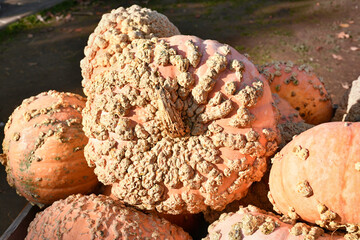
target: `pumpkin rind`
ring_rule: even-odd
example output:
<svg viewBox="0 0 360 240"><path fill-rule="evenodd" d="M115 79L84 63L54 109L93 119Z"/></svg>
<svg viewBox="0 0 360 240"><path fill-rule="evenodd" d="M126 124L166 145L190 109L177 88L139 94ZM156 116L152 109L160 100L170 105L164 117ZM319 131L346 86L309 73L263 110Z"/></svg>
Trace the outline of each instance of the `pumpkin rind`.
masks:
<svg viewBox="0 0 360 240"><path fill-rule="evenodd" d="M5 127L5 137L3 143L3 148L8 181L11 186L15 187L18 193L26 198L33 203L40 205L44 205L50 204L54 201L75 193L89 193L97 186L98 182L92 168L88 167L83 150L88 141L88 139L82 130L82 117L81 112L85 104L85 99L79 95L68 93L62 93L54 91L49 91L30 98L23 101L21 105L15 109Z"/></svg>
<svg viewBox="0 0 360 240"><path fill-rule="evenodd" d="M246 208L240 207L238 211L234 213L225 213L216 221L209 226L208 230L209 234L204 240L210 240L214 239L221 240L233 240L237 239L246 240L323 240L345 240L343 236L336 234L326 234L321 228L308 226L304 223L297 223L293 225L281 221L279 217L271 213L262 210L250 205Z"/></svg>
<svg viewBox="0 0 360 240"><path fill-rule="evenodd" d="M102 195L97 196L93 194L86 196L78 194L72 195L65 199L57 201L43 211L38 213L33 221L29 224L28 233L26 239L30 240L43 239L61 239L65 240L86 239L155 239L186 240L192 238L180 228L163 219L154 216L150 214L146 214L131 208L117 203L110 198Z"/></svg>
<svg viewBox="0 0 360 240"><path fill-rule="evenodd" d="M260 180L266 168L266 157L271 155L276 150L278 135L270 90L267 84L260 81L260 76L256 68L250 61L230 47L211 40L205 41L193 36L178 35L173 37L160 39L154 38L150 40L144 39L133 40L122 52L121 59L110 67L106 67L93 78L93 91L88 91L89 95L84 114L84 130L90 140L84 151L88 162L93 165L100 181L107 185L113 185L112 193L120 199L139 208L174 214L187 213L197 213L205 210L207 206L220 210L229 202L243 197L251 183Z"/></svg>
<svg viewBox="0 0 360 240"><path fill-rule="evenodd" d="M304 132L296 137L279 152L273 159L273 163L270 174L270 196L276 209L282 213L296 218L300 217L302 219L312 223L316 223L323 227L331 229L335 229L339 227L346 227L349 229L355 225L355 232L360 223L360 217L358 213L360 210L360 191L359 187L360 177L359 167L360 157L360 123L338 122L332 122L316 126Z"/></svg>
<svg viewBox="0 0 360 240"><path fill-rule="evenodd" d="M292 107L299 111L300 116L304 119L306 123L315 125L330 121L333 114L333 109L330 96L327 92L324 85L320 79L314 74L310 68L304 65L298 66L289 61L290 62L277 62L265 65L260 67L259 70L268 81L272 92L278 94L279 97L289 102Z"/></svg>

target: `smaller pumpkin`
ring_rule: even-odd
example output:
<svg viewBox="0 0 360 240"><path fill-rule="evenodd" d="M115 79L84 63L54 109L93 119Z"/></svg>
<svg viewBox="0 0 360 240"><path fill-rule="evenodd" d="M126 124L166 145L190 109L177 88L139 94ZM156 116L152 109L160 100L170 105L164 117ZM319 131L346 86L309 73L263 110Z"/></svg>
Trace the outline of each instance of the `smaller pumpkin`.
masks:
<svg viewBox="0 0 360 240"><path fill-rule="evenodd" d="M274 157L269 180L270 192L269 197L275 208L279 213L285 214L294 219L300 218L308 222L317 224L328 229L333 230L344 227L351 233L360 234L360 190L359 186L360 180L360 123L338 122L331 122L316 126L302 133L296 137L289 143Z"/></svg>
<svg viewBox="0 0 360 240"><path fill-rule="evenodd" d="M65 198L69 195L76 193L88 193L93 191L97 185L98 181L94 173L92 168L88 167L84 155L83 150L88 141L82 130L82 117L81 112L85 104L85 99L78 95L70 93L62 93L54 91L49 91L24 100L22 104L14 110L5 127L5 135L3 143L3 151L4 153L2 163L6 166L7 178L10 185L16 188L17 192L31 202L40 206L50 204L58 199Z"/></svg>
<svg viewBox="0 0 360 240"><path fill-rule="evenodd" d="M97 196L93 194L89 196L79 194L72 195L65 199L54 202L51 206L36 215L35 219L30 223L26 239L30 240L43 239L52 239L56 238L65 240L88 239L154 239L185 240L192 238L179 227L173 225L163 219L154 216L150 214L146 214L121 204L117 203L109 197L102 195Z"/></svg>
<svg viewBox="0 0 360 240"><path fill-rule="evenodd" d="M147 212L155 215L161 218L165 219L171 223L176 225L180 227L190 234L195 237L200 236L206 233L207 224L202 213L194 214L172 214L158 213L158 212L154 210L152 211L145 211ZM111 198L115 201L122 202L122 201L113 194L111 192L112 187L113 186L109 185L108 186L104 186L102 190L102 194ZM272 207L271 203L270 204Z"/></svg>
<svg viewBox="0 0 360 240"><path fill-rule="evenodd" d="M272 95L276 109L278 110L279 118L279 119L278 123L281 124L289 123L290 122L295 123L304 122L304 120L300 117L299 112L290 105L289 102L288 102L282 98L280 98L278 94L274 93L272 93Z"/></svg>
<svg viewBox="0 0 360 240"><path fill-rule="evenodd" d="M203 240L210 240L214 239L221 240L233 240L237 239L246 240L314 240L343 240L345 238L339 234L326 234L321 228L308 226L304 223L297 223L293 225L284 222L277 216L271 213L262 210L250 205L246 208L240 207L236 213L225 213L221 215L219 219L208 227L209 235Z"/></svg>
<svg viewBox="0 0 360 240"><path fill-rule="evenodd" d="M268 81L272 92L278 94L280 98L286 100L294 108L298 111L300 115L305 121L307 123L316 125L321 123L330 121L333 115L333 109L330 96L327 92L323 83L320 78L315 75L310 68L304 65L298 66L290 62L274 62L276 63L267 64L259 68L259 70Z"/></svg>

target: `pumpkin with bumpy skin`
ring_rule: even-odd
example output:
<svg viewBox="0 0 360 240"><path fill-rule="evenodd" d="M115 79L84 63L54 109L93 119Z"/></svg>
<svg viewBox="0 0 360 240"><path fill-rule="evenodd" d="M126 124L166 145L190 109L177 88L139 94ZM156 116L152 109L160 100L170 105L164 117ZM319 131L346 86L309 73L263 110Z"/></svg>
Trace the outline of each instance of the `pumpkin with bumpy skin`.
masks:
<svg viewBox="0 0 360 240"><path fill-rule="evenodd" d="M178 214L174 215L170 214L159 213L156 211L148 211L147 213L153 214L160 217L165 219L171 223L176 225L180 227L193 236L198 236L205 230L204 228L206 225L205 219L201 213L195 214ZM117 201L121 202L118 198L111 194L111 188L113 188L109 185L110 186L104 186L103 189L102 194L106 196L108 196L114 200Z"/></svg>
<svg viewBox="0 0 360 240"><path fill-rule="evenodd" d="M123 50L132 40L145 38L148 39L154 37L168 37L180 34L179 30L170 22L166 16L155 11L146 8L142 8L136 5L134 5L126 9L122 7L113 10L109 13L103 15L101 20L93 32L89 37L88 44L84 50L85 58L81 60L82 74L84 78L82 82L84 89L84 93L87 95L91 94L93 87L93 75L95 75L105 67L109 67L120 57Z"/></svg>
<svg viewBox="0 0 360 240"><path fill-rule="evenodd" d="M88 167L83 150L88 141L88 139L82 130L82 117L81 112L85 105L85 99L78 95L70 93L62 93L54 91L49 91L27 99L18 107L14 111L10 117L5 127L5 137L3 143L4 160L3 164L6 166L7 178L10 185L16 188L17 192L26 198L31 202L40 205L47 205L59 199L64 198L71 194L78 193L87 193L92 192L98 183L97 179L92 168Z"/></svg>
<svg viewBox="0 0 360 240"><path fill-rule="evenodd" d="M323 123L302 133L296 137L279 152L273 159L273 164L270 173L270 192L269 196L271 201L274 205L274 209L294 219L300 218L311 223L315 223L321 226L332 230L344 227L352 234L359 234L360 220L360 190L359 186L360 178L360 123L340 122Z"/></svg>
<svg viewBox="0 0 360 240"><path fill-rule="evenodd" d="M306 224L298 222L293 225L286 222L289 222L277 216L272 213L264 211L249 204L248 208L240 207L238 211L234 213L225 213L216 221L209 226L208 230L209 234L204 240L210 240L214 239L221 240L239 240L237 239L246 240L345 240L343 235L335 233L330 234L324 233L324 230L318 227L313 227Z"/></svg>
<svg viewBox="0 0 360 240"><path fill-rule="evenodd" d="M323 83L320 78L315 75L310 68L304 65L298 66L289 61L290 62L276 62L259 67L259 70L268 81L272 92L278 94L280 98L286 100L291 106L297 110L306 123L316 125L321 123L330 121L333 115L333 109L330 96L327 92Z"/></svg>
<svg viewBox="0 0 360 240"><path fill-rule="evenodd" d="M255 66L245 57L229 46L210 40L205 41L197 37L177 35L169 38L138 39L133 41L122 50L121 57L110 66L98 70L97 74L93 76L92 90L83 113L84 130L89 138L89 142L84 151L89 164L95 167L95 171L100 181L106 185L112 185L112 194L123 201L138 208L173 214L202 212L208 207L221 210L230 202L243 197L252 182L260 180L266 168L266 158L274 153L277 148L278 133L272 103L271 93L267 83L262 82Z"/></svg>
<svg viewBox="0 0 360 240"><path fill-rule="evenodd" d="M293 137L309 129L315 125L306 123L299 115L299 112L294 109L287 101L281 98L275 93L272 94L275 103L275 107L278 111L279 115L278 128L280 132L281 136L281 143L279 146L280 149L286 145L287 143L291 141Z"/></svg>
<svg viewBox="0 0 360 240"><path fill-rule="evenodd" d="M303 122L305 121L300 117L299 112L292 107L287 101L279 97L279 95L275 93L272 93L273 101L274 99L274 104L276 108L278 111L279 117L278 124L294 123L298 123Z"/></svg>
<svg viewBox="0 0 360 240"><path fill-rule="evenodd" d="M57 201L43 211L38 213L35 218L30 224L28 228L27 240L46 239L61 239L65 240L88 239L106 239L110 240L117 239L146 239L189 240L192 238L179 227L171 224L167 221L150 214L146 214L131 208L115 202L109 197L101 195L97 196L93 194L86 196L78 194L72 195L63 200Z"/></svg>

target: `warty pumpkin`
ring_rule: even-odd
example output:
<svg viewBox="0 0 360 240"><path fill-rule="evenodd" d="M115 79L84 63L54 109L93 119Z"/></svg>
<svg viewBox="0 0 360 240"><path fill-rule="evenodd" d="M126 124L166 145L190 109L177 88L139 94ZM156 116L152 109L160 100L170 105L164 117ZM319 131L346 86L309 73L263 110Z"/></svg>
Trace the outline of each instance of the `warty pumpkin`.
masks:
<svg viewBox="0 0 360 240"><path fill-rule="evenodd" d="M16 188L17 192L31 202L40 206L50 204L56 200L63 198L75 193L88 193L94 190L98 183L97 179L92 168L88 167L87 163L84 157L84 147L87 143L88 139L82 130L82 117L81 112L85 105L85 98L75 94L49 91L24 100L20 106L16 108L10 117L5 127L5 135L3 143L4 160L3 164L6 166L7 178L10 185Z"/></svg>
<svg viewBox="0 0 360 240"><path fill-rule="evenodd" d="M360 123L340 122L323 123L302 133L296 137L279 152L273 159L273 164L270 173L270 192L269 196L271 201L278 212L285 214L294 219L300 218L311 223L315 223L321 226L333 230L344 227L351 233L359 237L360 215L360 190L359 186L360 178Z"/></svg>
<svg viewBox="0 0 360 240"><path fill-rule="evenodd" d="M274 104L279 116L278 124L278 128L280 132L281 138L281 143L279 146L280 149L286 145L287 143L291 141L293 137L309 129L315 125L306 123L300 116L298 111L293 108L287 101L279 97L276 93L272 93Z"/></svg>
<svg viewBox="0 0 360 240"><path fill-rule="evenodd" d="M145 213L148 213L153 214L161 218L163 218L167 220L171 223L176 225L182 228L183 229L192 236L200 236L206 225L205 219L201 213L195 214L171 214L159 213L155 210L153 211L145 211ZM123 202L121 200L111 193L112 186L108 185L109 186L104 186L102 193L103 195L108 196L114 200L115 201Z"/></svg>
<svg viewBox="0 0 360 240"><path fill-rule="evenodd" d="M300 113L300 117L304 119L306 123L316 125L321 123L330 121L333 115L333 109L331 99L321 79L316 76L312 71L311 68L305 65L298 66L289 61L287 62L275 62L259 67L259 70L268 81L272 92L278 94L280 98L285 100Z"/></svg>
<svg viewBox="0 0 360 240"><path fill-rule="evenodd" d="M180 34L179 30L170 22L166 16L155 11L146 8L142 8L136 4L128 8L119 7L119 8L113 10L109 13L104 14L98 25L95 29L93 33L89 36L88 43L84 50L85 57L80 61L83 79L82 84L84 88L84 93L87 95L91 94L93 88L94 88L92 75L97 73L98 70L102 71L103 67L110 67L128 44L135 39L148 39L154 37L168 37Z"/></svg>
<svg viewBox="0 0 360 240"><path fill-rule="evenodd" d="M278 124L295 123L304 122L304 121L300 116L298 111L289 104L289 102L288 102L282 98L281 99L277 93L272 93L273 101L274 99L274 104L276 108L278 111L279 117Z"/></svg>
<svg viewBox="0 0 360 240"><path fill-rule="evenodd" d="M287 220L269 212L267 212L250 205L246 207L240 207L238 211L234 213L225 213L221 215L219 219L210 225L208 229L209 235L202 240L210 240L214 239L221 240L239 240L237 239L246 240L345 240L343 235L335 233L330 234L324 233L324 230L318 227L313 227L303 223L289 224Z"/></svg>
<svg viewBox="0 0 360 240"><path fill-rule="evenodd" d="M218 220L220 216L224 213L236 212L241 206L246 206L251 205L266 211L273 211L273 206L270 202L267 196L269 189L269 179L270 167L269 165L260 182L254 182L249 189L245 197L239 200L236 200L230 203L221 211L217 211L209 209L207 211L203 212L205 220L210 224Z"/></svg>
<svg viewBox="0 0 360 240"><path fill-rule="evenodd" d="M46 239L60 239L65 240L88 239L106 239L110 240L119 239L146 239L189 240L192 238L179 227L173 225L164 219L159 218L150 214L146 214L118 203L114 201L109 197L101 195L97 196L93 194L88 196L77 194L55 202L43 211L38 213L35 218L30 224L28 228L27 240Z"/></svg>
<svg viewBox="0 0 360 240"><path fill-rule="evenodd" d="M278 134L270 90L267 83L260 81L260 76L255 66L245 57L229 46L210 40L205 41L193 36L178 35L168 38L136 39L126 46L110 66L97 70L90 80L92 89L88 88L88 101L83 113L84 117L83 122L85 132L90 139L85 149L85 154L89 164L95 167L95 171L100 181L107 185L113 185L112 193L121 200L142 209L174 214L187 213L198 213L209 207L220 210L228 203L244 196L251 183L260 180L266 168L266 158L274 153L277 147Z"/></svg>

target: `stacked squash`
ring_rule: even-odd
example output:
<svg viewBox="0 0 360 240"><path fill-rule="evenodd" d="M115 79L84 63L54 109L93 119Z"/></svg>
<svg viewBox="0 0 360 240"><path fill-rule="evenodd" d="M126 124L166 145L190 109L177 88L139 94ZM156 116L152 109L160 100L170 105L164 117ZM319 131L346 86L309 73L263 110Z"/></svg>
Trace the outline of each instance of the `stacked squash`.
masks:
<svg viewBox="0 0 360 240"><path fill-rule="evenodd" d="M52 91L27 100L14 113L8 124L3 147L9 182L23 195L36 204L48 204L63 198L38 215L29 228L28 240L44 237L56 232L61 239L76 239L80 232L84 238L118 239L123 238L189 239L189 235L180 228L148 212L186 216L206 211L223 210L228 204L245 196L253 182L260 181L268 167L268 160L274 155L283 137L283 145L289 142L272 160L269 200L281 217L249 205L233 213L224 214L209 227L208 239L345 239L360 239L360 220L356 213L360 210L360 193L357 184L360 180L360 125L356 123L330 123L313 126L330 120L333 114L331 100L323 84L308 68L282 61L257 68L244 56L228 45L192 36L181 35L177 28L162 14L135 5L129 8L119 8L105 15L89 38L81 64L86 101L77 96ZM57 169L44 170L37 162L55 163L57 157L74 165L59 183L72 191L59 190L63 195L57 193L59 187L48 183L49 176ZM97 183L94 174L102 184L110 186L112 198L104 196L67 195L75 193L90 193ZM73 143L69 146L45 139L33 142L34 135L46 137L57 136L59 131L60 142ZM89 168L76 170L86 162L77 163L70 150L85 157ZM324 229L333 230L345 228L349 234L329 235ZM38 98L51 105L42 109L31 103ZM83 134L79 129L80 109L82 113ZM41 190L41 181L49 188L51 193ZM74 96L76 101L63 104L63 100ZM63 99L58 103L50 103L53 96ZM64 132L64 124L77 127ZM310 226L300 222L295 224L296 220L307 221ZM54 151L62 148L62 155ZM24 125L13 125L14 120ZM73 108L78 111L74 119ZM49 120L46 114L55 118ZM32 118L39 119L34 124Z"/></svg>

